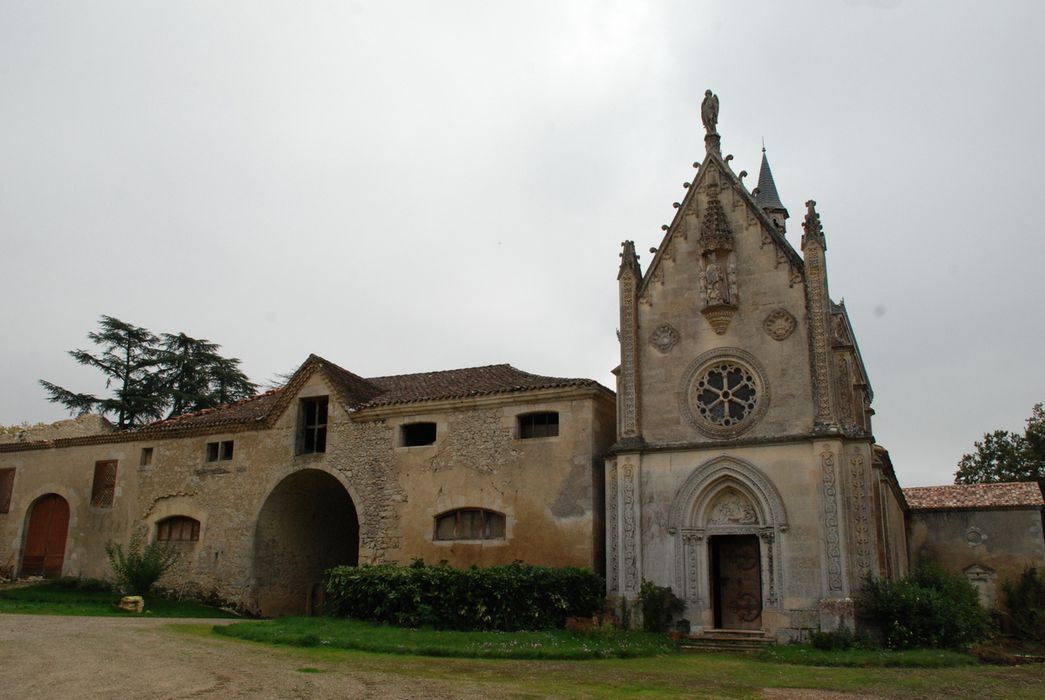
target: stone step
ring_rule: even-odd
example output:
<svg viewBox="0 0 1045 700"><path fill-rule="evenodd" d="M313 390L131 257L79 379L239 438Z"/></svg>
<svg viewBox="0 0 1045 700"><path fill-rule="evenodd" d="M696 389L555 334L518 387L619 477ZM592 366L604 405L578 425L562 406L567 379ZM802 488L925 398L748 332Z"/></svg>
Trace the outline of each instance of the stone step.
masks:
<svg viewBox="0 0 1045 700"><path fill-rule="evenodd" d="M726 651L749 652L759 651L775 643L774 639L766 634L761 630L709 630L688 638L682 645L683 651Z"/></svg>

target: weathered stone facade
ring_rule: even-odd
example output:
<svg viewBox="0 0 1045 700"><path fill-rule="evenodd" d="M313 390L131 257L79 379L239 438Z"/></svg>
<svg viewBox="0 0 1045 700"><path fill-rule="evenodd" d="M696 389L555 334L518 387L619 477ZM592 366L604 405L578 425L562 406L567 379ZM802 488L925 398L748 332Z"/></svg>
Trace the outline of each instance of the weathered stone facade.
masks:
<svg viewBox="0 0 1045 700"><path fill-rule="evenodd" d="M852 598L866 574L900 575L907 569L902 498L891 470L876 453L870 427L870 389L845 309L829 299L826 267L826 239L813 202L808 202L800 256L785 236L786 217L764 160L760 185L773 187L770 201L748 190L719 151L720 135L708 133L708 153L645 273L631 243L625 242L620 270L621 365L618 369L619 439L607 464L607 568L611 593L625 600L635 599L643 579L671 588L687 602L686 615L695 631L735 626L766 630L779 638L796 638L804 628L854 624ZM881 526L886 513L899 525L893 533ZM746 589L729 590L739 580Z"/></svg>
<svg viewBox="0 0 1045 700"><path fill-rule="evenodd" d="M176 515L198 521L198 540L178 544L185 552L179 568L162 583L190 593L217 597L265 615L304 611L324 569L339 563L445 561L460 566L525 562L602 568L602 455L613 440L613 393L589 380L536 379L531 388L496 384L481 394L440 398L440 391L429 391L421 400L363 406L345 397L343 370L312 357L284 389L253 401L272 404L253 415L222 422L222 411L177 419L135 432L3 447L0 466L16 470L8 513L0 515L0 564L7 573L19 573L30 514L39 497L56 493L69 504L68 538L61 570L65 575L108 576L105 541L126 542L136 527L155 538L159 523ZM442 540L435 536L434 518L451 510L482 508L505 516L503 538ZM301 401L329 396L325 451L300 452ZM111 508L91 506L94 464L115 460L117 472ZM528 438L519 435L519 417L537 412L558 415L556 435ZM400 427L419 422L435 423L433 444L403 446ZM232 459L207 461L207 443L232 441ZM506 376L532 377L507 367ZM457 373L467 383L471 369Z"/></svg>

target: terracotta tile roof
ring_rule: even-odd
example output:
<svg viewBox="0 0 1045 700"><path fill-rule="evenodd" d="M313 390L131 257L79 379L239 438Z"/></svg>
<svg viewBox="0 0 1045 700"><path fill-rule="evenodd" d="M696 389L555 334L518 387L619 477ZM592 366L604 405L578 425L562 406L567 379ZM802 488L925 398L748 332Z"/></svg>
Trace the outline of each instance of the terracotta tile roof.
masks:
<svg viewBox="0 0 1045 700"><path fill-rule="evenodd" d="M282 413L299 388L315 371L322 369L345 406L353 410L422 402L565 387L602 387L592 379L549 377L527 373L506 364L381 377L365 379L316 355L310 355L285 386L233 403L150 423L138 429L83 437L0 445L0 452L40 449L86 444L142 440L191 433L207 434L229 430L258 428Z"/></svg>
<svg viewBox="0 0 1045 700"><path fill-rule="evenodd" d="M542 389L585 386L596 387L601 386L592 379L551 377L532 374L519 370L507 364L502 364L451 370L370 378L366 381L381 388L382 392L363 407L374 407L436 400L440 400Z"/></svg>
<svg viewBox="0 0 1045 700"><path fill-rule="evenodd" d="M1041 489L1036 482L1001 483L966 485L953 485L904 488L903 492L911 510L980 509L1026 507L1041 507L1045 505Z"/></svg>
<svg viewBox="0 0 1045 700"><path fill-rule="evenodd" d="M313 365L323 369L345 405L354 410L376 407L541 389L581 386L599 386L597 382L589 379L548 377L526 373L507 364L371 378L363 378L314 354L301 367ZM286 386L232 404L178 416L146 425L136 432L142 435L192 428L207 428L248 424L263 421L287 399L283 396ZM294 385L300 369L289 383Z"/></svg>
<svg viewBox="0 0 1045 700"><path fill-rule="evenodd" d="M253 397L214 408L181 415L147 424L135 432L143 435L158 432L166 432L188 428L207 427L215 427L225 425L237 425L265 420L283 389L278 387Z"/></svg>

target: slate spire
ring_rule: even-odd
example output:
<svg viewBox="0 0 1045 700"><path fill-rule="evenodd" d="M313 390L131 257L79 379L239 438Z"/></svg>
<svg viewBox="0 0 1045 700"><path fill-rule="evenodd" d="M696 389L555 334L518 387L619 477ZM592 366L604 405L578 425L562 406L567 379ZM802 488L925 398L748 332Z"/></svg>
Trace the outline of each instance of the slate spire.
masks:
<svg viewBox="0 0 1045 700"><path fill-rule="evenodd" d="M785 227L785 222L789 215L779 197L766 153L765 147L763 144L761 165L755 197L756 203L782 231Z"/></svg>

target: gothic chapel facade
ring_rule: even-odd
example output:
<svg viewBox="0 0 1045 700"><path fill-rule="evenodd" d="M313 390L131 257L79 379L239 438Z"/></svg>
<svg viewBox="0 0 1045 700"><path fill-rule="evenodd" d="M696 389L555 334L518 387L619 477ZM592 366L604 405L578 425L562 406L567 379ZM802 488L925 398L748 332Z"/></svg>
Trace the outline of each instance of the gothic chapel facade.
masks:
<svg viewBox="0 0 1045 700"><path fill-rule="evenodd" d="M796 637L802 629L853 624L853 597L867 573L889 576L905 573L907 562L902 497L886 453L874 445L870 423L872 394L845 308L830 299L826 266L826 237L813 201L807 202L799 255L786 236L787 209L780 203L765 154L757 188L750 192L722 155L717 130L717 100L709 91L704 104L706 154L649 266L643 272L632 242L624 242L619 273L620 365L617 369L618 439L606 464L608 590L619 601L634 600L644 580L672 588L684 601L693 633L712 629L761 630L779 638Z"/></svg>

